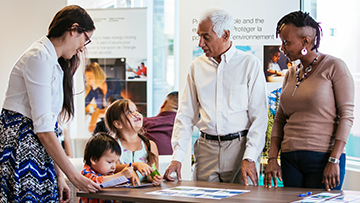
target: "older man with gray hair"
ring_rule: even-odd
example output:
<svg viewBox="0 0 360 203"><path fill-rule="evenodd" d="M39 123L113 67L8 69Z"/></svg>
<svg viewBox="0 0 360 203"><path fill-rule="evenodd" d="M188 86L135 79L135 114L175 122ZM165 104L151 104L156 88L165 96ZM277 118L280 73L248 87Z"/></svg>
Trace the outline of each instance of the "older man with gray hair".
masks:
<svg viewBox="0 0 360 203"><path fill-rule="evenodd" d="M175 171L179 180L181 180L181 163L186 153L189 141L192 136L192 131L194 124L198 127L201 133L194 145L194 154L195 162L193 176L193 180L204 181L241 183L257 185L259 168L260 154L265 144L265 133L267 126L267 103L266 84L260 61L254 56L236 49L230 38L234 20L227 12L221 9L211 9L202 17L198 26L199 46L204 50L205 54L197 58L191 63L187 78L186 85L182 96L179 110L175 121L172 140L173 152L172 162L166 171L164 177L169 180L175 180L169 175Z"/></svg>

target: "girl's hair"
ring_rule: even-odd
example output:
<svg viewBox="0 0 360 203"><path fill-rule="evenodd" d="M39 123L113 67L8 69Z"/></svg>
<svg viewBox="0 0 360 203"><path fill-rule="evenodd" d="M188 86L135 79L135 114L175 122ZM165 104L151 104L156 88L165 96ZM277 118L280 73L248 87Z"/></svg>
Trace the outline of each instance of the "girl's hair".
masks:
<svg viewBox="0 0 360 203"><path fill-rule="evenodd" d="M122 135L121 131L117 129L114 125L114 121L119 121L123 126L127 122L134 129L126 113L129 111L129 105L131 101L127 99L121 99L112 103L107 109L105 113L105 122L106 126L110 132L112 132L118 139L122 139ZM150 140L143 135L144 131L142 127L138 133L137 132L138 135L145 144L147 148L148 157L147 160L150 165L156 161L156 157L151 151Z"/></svg>
<svg viewBox="0 0 360 203"><path fill-rule="evenodd" d="M99 160L107 151L113 152L120 157L121 153L121 149L117 141L112 137L103 132L98 132L100 133L97 133L88 140L85 147L84 154L84 161L87 165L91 166L91 158L95 161Z"/></svg>
<svg viewBox="0 0 360 203"><path fill-rule="evenodd" d="M296 11L288 14L281 18L277 24L276 31L276 38L280 32L284 24L285 25L291 24L299 28L308 26L314 28L316 31L315 40L314 45L311 50L318 50L320 43L320 37L322 30L320 26L309 14L310 13L300 11Z"/></svg>
<svg viewBox="0 0 360 203"><path fill-rule="evenodd" d="M90 16L84 9L80 7L75 5L65 7L61 10L57 12L49 26L47 38L55 38L62 37L66 31L70 31L70 30L74 23L76 23L80 26L77 26L76 31L80 33L93 31L95 28L94 23ZM70 120L74 116L73 85L73 77L80 63L79 57L76 53L71 59L65 59L61 56L58 61L64 73L63 83L63 87L64 99L62 108L61 113L62 120Z"/></svg>
<svg viewBox="0 0 360 203"><path fill-rule="evenodd" d="M100 86L106 79L106 75L102 68L100 66L97 62L94 62L86 66L85 71L86 72L92 72L94 74L95 84L96 86Z"/></svg>

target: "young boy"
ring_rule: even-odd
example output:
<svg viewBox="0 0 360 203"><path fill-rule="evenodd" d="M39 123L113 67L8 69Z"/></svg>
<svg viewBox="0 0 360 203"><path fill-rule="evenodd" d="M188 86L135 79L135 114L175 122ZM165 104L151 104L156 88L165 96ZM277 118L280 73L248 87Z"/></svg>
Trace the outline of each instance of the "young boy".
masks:
<svg viewBox="0 0 360 203"><path fill-rule="evenodd" d="M121 150L119 145L117 141L112 137L104 133L100 132L91 137L85 146L84 159L85 164L83 169L81 173L88 178L99 184L124 176L127 178L131 178L133 171L133 167L129 166L125 167L121 172L114 174L116 167L116 162L118 161L121 154ZM112 203L113 201L109 200L105 200L86 198L82 197L79 201L81 203Z"/></svg>

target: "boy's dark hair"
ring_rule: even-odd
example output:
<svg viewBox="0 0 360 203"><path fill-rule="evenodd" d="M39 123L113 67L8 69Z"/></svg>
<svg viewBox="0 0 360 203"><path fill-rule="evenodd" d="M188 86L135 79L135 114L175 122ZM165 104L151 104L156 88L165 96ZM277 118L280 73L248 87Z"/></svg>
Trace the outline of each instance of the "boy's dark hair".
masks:
<svg viewBox="0 0 360 203"><path fill-rule="evenodd" d="M120 156L121 154L121 149L118 143L114 138L103 132L98 132L100 133L97 133L88 140L85 147L84 156L84 161L87 165L91 166L91 158L95 161L99 160L104 154L106 151L110 150L110 152L115 152L115 154Z"/></svg>

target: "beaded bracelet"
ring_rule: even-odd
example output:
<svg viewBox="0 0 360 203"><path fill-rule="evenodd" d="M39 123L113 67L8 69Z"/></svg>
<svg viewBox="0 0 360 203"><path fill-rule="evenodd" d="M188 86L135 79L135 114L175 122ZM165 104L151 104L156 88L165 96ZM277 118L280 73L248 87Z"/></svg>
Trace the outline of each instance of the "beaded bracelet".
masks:
<svg viewBox="0 0 360 203"><path fill-rule="evenodd" d="M272 159L277 159L277 157L270 157L269 159L268 157L268 162Z"/></svg>

